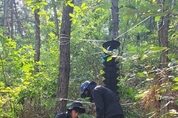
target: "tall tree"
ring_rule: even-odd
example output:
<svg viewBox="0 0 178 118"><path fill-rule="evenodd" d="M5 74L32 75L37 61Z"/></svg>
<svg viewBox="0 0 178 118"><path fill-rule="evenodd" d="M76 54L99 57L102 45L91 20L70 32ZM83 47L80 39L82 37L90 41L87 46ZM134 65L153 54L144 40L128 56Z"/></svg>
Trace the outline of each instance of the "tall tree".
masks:
<svg viewBox="0 0 178 118"><path fill-rule="evenodd" d="M35 17L35 31L36 29L35 34L35 48L36 54L35 52L34 60L35 62L39 62L40 58L40 18L39 14L38 14L40 9L35 9L34 13ZM37 64L35 67L35 71L34 69L35 72L39 72L39 69Z"/></svg>
<svg viewBox="0 0 178 118"><path fill-rule="evenodd" d="M55 25L55 33L57 37L58 40L59 38L59 22L57 14L56 1L54 0L52 1L54 5L53 6L54 17Z"/></svg>
<svg viewBox="0 0 178 118"><path fill-rule="evenodd" d="M10 7L11 5L11 14L10 27L10 37L13 38L14 32L14 6L15 0L11 0Z"/></svg>
<svg viewBox="0 0 178 118"><path fill-rule="evenodd" d="M8 9L8 0L4 0L4 4L3 11L4 11L3 24L4 27L7 27L7 23Z"/></svg>
<svg viewBox="0 0 178 118"><path fill-rule="evenodd" d="M73 13L73 7L69 6L69 4L72 4L70 0L66 0L64 3L63 12L61 28L60 33L60 41L59 39L60 45L60 53L59 57L60 61L59 74L58 81L57 98L56 105L56 109L55 113L62 112L64 112L66 109L66 101L60 101L60 98L67 98L68 94L69 75L70 71L70 40L71 26L71 22L69 14L72 13Z"/></svg>
<svg viewBox="0 0 178 118"><path fill-rule="evenodd" d="M160 47L167 47L168 49L168 34L169 18L169 14L164 15L166 16L161 16L159 21L158 24L158 38ZM160 68L163 69L167 67L168 63L168 59L167 54L168 54L168 50L163 50L160 56ZM167 105L167 100L162 99L161 103L160 104L160 111L161 109L160 113L163 114L168 112L168 107L166 106L165 108L166 103ZM157 3L162 6L162 12L166 11L168 9L166 8L167 9L164 8L165 4L165 0L157 0ZM168 76L166 73L164 77L161 77L162 82L161 80L162 84L163 83L167 82ZM162 94L163 97L166 96L167 92L166 92Z"/></svg>
<svg viewBox="0 0 178 118"><path fill-rule="evenodd" d="M21 36L23 39L24 33L23 35L24 31L24 30L22 22L20 21L20 17L18 13L19 4L18 2L20 1L15 2L15 0L4 0L2 3L4 4L3 11L4 12L3 15L3 23L2 23L4 27L5 28L7 29L6 33L9 37L13 38L15 33L15 36L17 33L17 36L19 32ZM20 10L22 10L21 8Z"/></svg>
<svg viewBox="0 0 178 118"><path fill-rule="evenodd" d="M14 26L14 7L13 9L15 1L13 0L4 0L4 4L3 11L4 11L3 24L4 27L7 28L8 32L7 30L6 33L9 37L13 38L14 30L13 32Z"/></svg>
<svg viewBox="0 0 178 118"><path fill-rule="evenodd" d="M112 38L113 40L118 37L118 28L119 24L118 15L119 10L118 5L118 1L120 0L111 0L112 4Z"/></svg>
<svg viewBox="0 0 178 118"><path fill-rule="evenodd" d="M162 47L168 47L168 30L169 22L168 18L169 20L169 15L165 15L167 16L162 16L159 21L158 24L158 33L159 45ZM168 56L167 58L168 51L163 51L160 57L160 67L163 68L167 67L168 61ZM161 0L156 1L163 6L164 6L164 2Z"/></svg>
<svg viewBox="0 0 178 118"><path fill-rule="evenodd" d="M24 30L22 22L21 23L20 18L18 12L17 4L18 3L14 2L14 13L17 25L17 29L16 29L20 34L23 39L24 36Z"/></svg>

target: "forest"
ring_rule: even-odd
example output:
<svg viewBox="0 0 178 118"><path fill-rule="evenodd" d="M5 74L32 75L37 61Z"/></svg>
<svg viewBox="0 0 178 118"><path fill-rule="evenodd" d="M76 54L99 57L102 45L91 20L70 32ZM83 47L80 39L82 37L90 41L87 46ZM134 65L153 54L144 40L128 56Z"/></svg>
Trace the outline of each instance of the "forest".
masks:
<svg viewBox="0 0 178 118"><path fill-rule="evenodd" d="M94 81L99 85L105 86L105 66L102 59L103 54L109 55L105 61L107 63L113 59L117 62L117 86L121 105L124 111L125 118L178 118L178 22L178 1L174 0L1 0L0 3L0 93L0 118L54 118L55 114L59 112L64 112L71 102L76 100L82 102L87 112L80 115L80 118L96 118L95 106L86 99L80 98L80 86L85 80ZM119 42L119 46L114 50L108 50L103 48L103 44L109 41L115 41Z"/></svg>

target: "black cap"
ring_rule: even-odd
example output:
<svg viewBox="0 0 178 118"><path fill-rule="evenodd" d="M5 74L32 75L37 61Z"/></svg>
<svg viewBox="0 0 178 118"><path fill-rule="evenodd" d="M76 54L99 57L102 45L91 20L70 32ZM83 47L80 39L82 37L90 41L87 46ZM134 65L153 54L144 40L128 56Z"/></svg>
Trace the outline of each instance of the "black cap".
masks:
<svg viewBox="0 0 178 118"><path fill-rule="evenodd" d="M74 110L80 113L85 113L85 108L83 108L81 103L79 102L72 102L72 103L67 110Z"/></svg>

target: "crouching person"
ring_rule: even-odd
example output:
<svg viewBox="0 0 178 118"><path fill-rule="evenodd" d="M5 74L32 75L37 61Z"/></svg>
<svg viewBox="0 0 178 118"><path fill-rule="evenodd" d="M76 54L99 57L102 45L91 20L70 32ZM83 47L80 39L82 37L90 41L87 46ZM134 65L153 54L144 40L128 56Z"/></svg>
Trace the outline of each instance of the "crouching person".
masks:
<svg viewBox="0 0 178 118"><path fill-rule="evenodd" d="M57 118L78 118L79 115L83 113L85 113L85 108L83 108L81 103L79 102L73 102L69 107L66 112L59 113L54 117Z"/></svg>

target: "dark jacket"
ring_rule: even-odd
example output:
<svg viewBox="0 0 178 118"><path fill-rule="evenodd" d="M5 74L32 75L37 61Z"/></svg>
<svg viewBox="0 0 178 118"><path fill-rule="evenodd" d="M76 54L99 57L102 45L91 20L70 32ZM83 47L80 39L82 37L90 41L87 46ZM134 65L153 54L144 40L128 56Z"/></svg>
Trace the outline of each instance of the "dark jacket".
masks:
<svg viewBox="0 0 178 118"><path fill-rule="evenodd" d="M109 89L103 86L97 86L92 89L90 89L91 91L91 96L96 106L97 117L95 118L108 118L119 114L123 114L123 111L119 101L119 99L115 93Z"/></svg>
<svg viewBox="0 0 178 118"><path fill-rule="evenodd" d="M57 118L71 118L70 114L67 112L61 112L63 113L59 113L54 117Z"/></svg>

